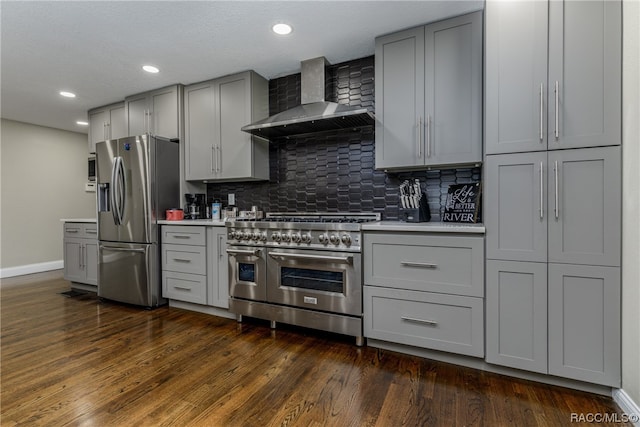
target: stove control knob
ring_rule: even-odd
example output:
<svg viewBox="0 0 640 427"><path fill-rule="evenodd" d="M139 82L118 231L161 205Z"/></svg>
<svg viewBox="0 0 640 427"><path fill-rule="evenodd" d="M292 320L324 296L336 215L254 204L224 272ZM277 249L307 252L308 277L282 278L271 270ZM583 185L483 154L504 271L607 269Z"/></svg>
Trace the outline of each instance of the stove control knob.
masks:
<svg viewBox="0 0 640 427"><path fill-rule="evenodd" d="M281 238L281 234L279 232L276 232L272 233L271 237L273 241L280 242Z"/></svg>
<svg viewBox="0 0 640 427"><path fill-rule="evenodd" d="M311 234L307 233L301 236L301 241L304 243L310 243L312 239L312 238Z"/></svg>
<svg viewBox="0 0 640 427"><path fill-rule="evenodd" d="M342 243L346 245L350 245L351 243L351 239L350 235L346 234L343 234L341 237L341 239Z"/></svg>
<svg viewBox="0 0 640 427"><path fill-rule="evenodd" d="M340 243L340 239L339 236L333 234L329 237L329 241L333 244L338 245Z"/></svg>
<svg viewBox="0 0 640 427"><path fill-rule="evenodd" d="M296 243L300 243L302 241L302 237L300 233L293 233L291 237L292 241Z"/></svg>
<svg viewBox="0 0 640 427"><path fill-rule="evenodd" d="M289 234L283 234L282 237L282 241L285 242L290 242L291 240L291 235Z"/></svg>
<svg viewBox="0 0 640 427"><path fill-rule="evenodd" d="M230 239L234 239L236 238L235 234L236 236L236 232L234 231L229 231L229 237Z"/></svg>
<svg viewBox="0 0 640 427"><path fill-rule="evenodd" d="M267 240L267 234L266 232L262 232L260 236L260 240L264 242Z"/></svg>
<svg viewBox="0 0 640 427"><path fill-rule="evenodd" d="M247 232L244 232L242 236L243 239L249 240L251 237L251 233Z"/></svg>
<svg viewBox="0 0 640 427"><path fill-rule="evenodd" d="M251 235L251 239L254 240L258 241L260 237L259 233L257 232L253 232Z"/></svg>
<svg viewBox="0 0 640 427"><path fill-rule="evenodd" d="M327 243L328 245L328 238L327 234L320 234L318 237L319 242L326 245Z"/></svg>

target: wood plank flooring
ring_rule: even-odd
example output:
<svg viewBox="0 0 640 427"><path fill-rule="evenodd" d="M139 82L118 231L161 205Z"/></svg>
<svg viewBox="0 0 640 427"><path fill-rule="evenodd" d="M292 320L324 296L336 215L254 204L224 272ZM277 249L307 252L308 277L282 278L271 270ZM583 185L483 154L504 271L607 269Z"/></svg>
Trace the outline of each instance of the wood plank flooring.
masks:
<svg viewBox="0 0 640 427"><path fill-rule="evenodd" d="M266 322L252 321L237 325L235 321L169 307L149 311L97 300L96 295L68 298L58 294L70 288L59 272L3 280L0 290L1 327L0 346L0 426L392 426L562 426L571 424L571 413L621 414L611 398L512 378L372 348L355 346L352 338L282 325L274 332Z"/></svg>

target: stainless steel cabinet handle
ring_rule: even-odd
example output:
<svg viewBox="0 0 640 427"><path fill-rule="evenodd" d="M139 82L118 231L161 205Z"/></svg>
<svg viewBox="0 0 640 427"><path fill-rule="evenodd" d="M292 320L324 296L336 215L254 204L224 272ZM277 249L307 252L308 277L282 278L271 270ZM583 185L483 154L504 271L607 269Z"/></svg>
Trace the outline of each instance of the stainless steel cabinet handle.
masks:
<svg viewBox="0 0 640 427"><path fill-rule="evenodd" d="M437 326L438 322L431 320L421 319L409 317L401 316L401 319L405 321L418 323L425 324L433 326Z"/></svg>
<svg viewBox="0 0 640 427"><path fill-rule="evenodd" d="M78 255L79 253L78 260L78 266L81 271L82 267L82 245L80 245Z"/></svg>
<svg viewBox="0 0 640 427"><path fill-rule="evenodd" d="M555 98L555 139L557 140L559 137L559 82L555 80L555 86L554 90Z"/></svg>
<svg viewBox="0 0 640 427"><path fill-rule="evenodd" d="M100 248L103 249L112 251L123 252L134 252L145 253L146 251L145 249L131 248L123 248L101 245Z"/></svg>
<svg viewBox="0 0 640 427"><path fill-rule="evenodd" d="M558 189L558 161L556 160L554 164L555 185L555 205L554 210L556 221L559 217L559 211L558 206L559 202Z"/></svg>
<svg viewBox="0 0 640 427"><path fill-rule="evenodd" d="M543 106L544 102L543 97L543 83L540 84L539 99L540 106L539 127L539 136L540 142L543 142L544 138L544 125L543 127L544 119L544 110Z"/></svg>
<svg viewBox="0 0 640 427"><path fill-rule="evenodd" d="M211 148L211 172L213 173L215 172L214 163L215 150L215 146L212 145Z"/></svg>
<svg viewBox="0 0 640 427"><path fill-rule="evenodd" d="M77 233L80 231L71 229L70 230L66 230L66 233Z"/></svg>
<svg viewBox="0 0 640 427"><path fill-rule="evenodd" d="M173 258L174 261L178 262L187 263L191 263L191 260L187 259Z"/></svg>
<svg viewBox="0 0 640 427"><path fill-rule="evenodd" d="M93 230L86 230L85 233L88 234L97 234L97 231Z"/></svg>
<svg viewBox="0 0 640 427"><path fill-rule="evenodd" d="M429 263L411 262L407 261L402 261L400 264L404 266L413 267L417 267L431 269L435 269L437 268L437 264Z"/></svg>
<svg viewBox="0 0 640 427"><path fill-rule="evenodd" d="M226 249L227 254L236 255L249 255L258 256L262 253L260 249L246 250Z"/></svg>
<svg viewBox="0 0 640 427"><path fill-rule="evenodd" d="M340 257L336 256L314 255L310 254L288 253L274 252L270 252L269 255L274 258L277 257L300 259L316 260L337 261L351 264L354 257L350 256Z"/></svg>
<svg viewBox="0 0 640 427"><path fill-rule="evenodd" d="M174 289L184 290L187 291L191 291L191 288L179 286L175 286L174 284Z"/></svg>
<svg viewBox="0 0 640 427"><path fill-rule="evenodd" d="M543 174L543 161L541 161L540 164L540 219L542 220L544 216L543 209L544 208L543 203L543 193L544 195L543 186L544 181Z"/></svg>
<svg viewBox="0 0 640 427"><path fill-rule="evenodd" d="M418 122L418 138L417 143L418 153L417 157L421 159L422 153L421 149L422 143L422 138L423 140L422 133L422 127L423 129L422 121L422 117L419 117Z"/></svg>
<svg viewBox="0 0 640 427"><path fill-rule="evenodd" d="M216 172L219 173L221 172L221 154L220 147L218 144L216 147Z"/></svg>
<svg viewBox="0 0 640 427"><path fill-rule="evenodd" d="M219 237L218 235L218 248L219 258L223 258L224 254L224 252L222 249L224 236L220 235Z"/></svg>
<svg viewBox="0 0 640 427"><path fill-rule="evenodd" d="M191 237L192 236L184 235L174 235L173 238L178 239L190 239Z"/></svg>
<svg viewBox="0 0 640 427"><path fill-rule="evenodd" d="M430 159L432 152L431 141L432 125L432 121L430 115L428 116L427 125L427 144L428 156Z"/></svg>

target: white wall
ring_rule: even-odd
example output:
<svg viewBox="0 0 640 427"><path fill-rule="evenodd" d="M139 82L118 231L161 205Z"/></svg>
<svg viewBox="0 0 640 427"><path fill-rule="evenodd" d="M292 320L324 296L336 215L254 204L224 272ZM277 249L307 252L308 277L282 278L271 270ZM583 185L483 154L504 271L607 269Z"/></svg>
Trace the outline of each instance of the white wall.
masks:
<svg viewBox="0 0 640 427"><path fill-rule="evenodd" d="M0 123L1 128L0 151L1 162L0 177L0 270L5 277L11 271L16 271L15 267L63 260L62 218L95 218L95 193L84 192L84 185L87 180L87 135L3 119Z"/></svg>
<svg viewBox="0 0 640 427"><path fill-rule="evenodd" d="M624 0L623 5L623 159L623 248L622 271L622 377L622 389L632 398L636 405L640 405L640 124L640 66L639 62L640 52L640 2L636 0Z"/></svg>

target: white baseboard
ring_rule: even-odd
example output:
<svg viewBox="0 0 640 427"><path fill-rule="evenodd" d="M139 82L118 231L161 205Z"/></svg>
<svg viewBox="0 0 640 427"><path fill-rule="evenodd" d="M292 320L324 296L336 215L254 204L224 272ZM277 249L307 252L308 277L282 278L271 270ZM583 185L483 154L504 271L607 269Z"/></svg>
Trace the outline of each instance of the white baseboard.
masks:
<svg viewBox="0 0 640 427"><path fill-rule="evenodd" d="M640 406L622 389L615 389L612 393L612 398L629 418L628 421L632 422L636 427L640 427Z"/></svg>
<svg viewBox="0 0 640 427"><path fill-rule="evenodd" d="M37 273L59 269L62 269L64 266L63 260L59 260L57 261L53 261L41 263L12 267L0 269L0 278L6 278L30 274Z"/></svg>

